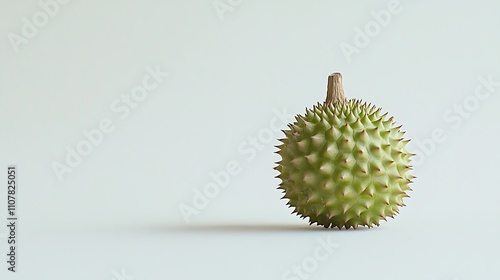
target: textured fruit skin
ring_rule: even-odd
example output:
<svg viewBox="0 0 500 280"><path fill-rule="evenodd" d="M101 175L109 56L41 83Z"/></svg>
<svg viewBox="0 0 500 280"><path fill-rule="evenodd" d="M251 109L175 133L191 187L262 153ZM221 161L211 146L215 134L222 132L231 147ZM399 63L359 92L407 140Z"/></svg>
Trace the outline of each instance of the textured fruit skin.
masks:
<svg viewBox="0 0 500 280"><path fill-rule="evenodd" d="M403 198L408 197L407 192L412 190L409 185L414 177L411 173L410 159L413 155L404 148L409 141L403 138L404 133L387 114L382 115L380 109L357 100L351 100L346 102L336 104L332 103L318 104L311 110L307 109L305 116L298 115L295 122L288 125L289 129L283 131L286 137L282 139L277 152L282 157L275 169L281 173L277 177L282 180L278 189L283 190L289 206L295 208L294 212L304 218L309 218L310 224L317 224L325 227L354 228L361 226L371 227L375 225L379 226L381 220L394 216L403 205Z"/></svg>

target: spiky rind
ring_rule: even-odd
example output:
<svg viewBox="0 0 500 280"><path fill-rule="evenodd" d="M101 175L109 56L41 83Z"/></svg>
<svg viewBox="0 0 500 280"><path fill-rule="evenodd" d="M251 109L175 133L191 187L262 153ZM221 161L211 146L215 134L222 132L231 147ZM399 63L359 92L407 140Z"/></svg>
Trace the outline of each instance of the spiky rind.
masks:
<svg viewBox="0 0 500 280"><path fill-rule="evenodd" d="M403 200L411 189L409 185L414 177L411 173L410 159L413 155L404 148L409 140L403 138L404 133L395 124L392 117L381 113L381 109L358 100L351 100L345 103L331 104L317 104L311 110L307 109L304 116L298 114L294 123L289 125L289 129L284 131L285 138L281 139L282 144L277 146L281 160L275 168L281 173L277 176L282 181L279 187L284 193L284 199L288 199L288 206L294 208L293 212L304 218L309 218L309 223L321 225L325 227L354 228L361 226L379 226L380 221L397 214L399 207L404 206Z"/></svg>

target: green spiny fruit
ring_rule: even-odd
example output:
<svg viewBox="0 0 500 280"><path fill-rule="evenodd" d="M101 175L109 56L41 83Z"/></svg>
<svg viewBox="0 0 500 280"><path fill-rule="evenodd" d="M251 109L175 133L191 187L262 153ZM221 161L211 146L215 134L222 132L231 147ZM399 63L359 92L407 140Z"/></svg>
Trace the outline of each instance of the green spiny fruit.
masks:
<svg viewBox="0 0 500 280"><path fill-rule="evenodd" d="M405 206L403 199L411 189L409 185L414 177L411 173L410 159L414 154L408 152L405 147L409 140L403 138L403 133L387 113L382 114L381 109L358 100L347 100L344 96L342 85L342 77L340 73L334 73L328 77L327 98L323 104L318 103L312 109L306 109L305 116L297 115L295 121L288 125L289 129L283 131L286 137L279 140L282 144L277 147L281 159L275 169L279 171L281 182L279 187L284 193L284 198L289 200L287 205L294 208L294 213L308 219L311 225L315 223L324 227L353 228L360 226L372 227L388 217L394 217L400 207Z"/></svg>

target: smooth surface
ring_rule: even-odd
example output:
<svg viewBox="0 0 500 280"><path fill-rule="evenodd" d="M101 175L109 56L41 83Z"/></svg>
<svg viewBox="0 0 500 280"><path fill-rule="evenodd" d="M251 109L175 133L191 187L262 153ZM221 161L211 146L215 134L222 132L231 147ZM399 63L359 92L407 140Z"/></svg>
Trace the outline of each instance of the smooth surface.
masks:
<svg viewBox="0 0 500 280"><path fill-rule="evenodd" d="M345 1L131 1L70 1L51 8L36 1L2 1L0 16L0 171L0 279L119 279L122 267L136 279L293 279L299 276L284 273L305 261L310 266L320 239L330 237L339 245L306 279L494 279L499 273L500 226L498 222L500 187L498 182L500 77L499 3L491 1L370 1L352 3ZM398 216L373 230L329 231L308 227L287 208L277 188L274 147L292 116L325 99L328 74L342 72L345 97L363 99L387 110L412 138L407 150L416 153L413 192ZM19 167L19 274L7 273L5 264L6 166L13 163ZM53 166L56 162L71 169L59 180ZM107 131L90 146L86 136L98 131ZM79 147L87 152L80 161L68 155ZM11 42L12 32L25 39L15 48ZM37 20L36 31L26 25ZM45 9L51 13L44 22ZM68 166L67 157L76 162Z"/></svg>

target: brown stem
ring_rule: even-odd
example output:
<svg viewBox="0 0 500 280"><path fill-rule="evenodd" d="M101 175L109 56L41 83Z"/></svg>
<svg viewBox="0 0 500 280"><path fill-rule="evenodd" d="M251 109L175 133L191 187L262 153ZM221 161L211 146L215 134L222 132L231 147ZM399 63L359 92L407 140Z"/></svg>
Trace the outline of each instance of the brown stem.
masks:
<svg viewBox="0 0 500 280"><path fill-rule="evenodd" d="M334 73L328 76L327 95L325 102L327 104L333 103L335 105L342 102L347 102L346 97L345 99L342 83L342 77L341 73Z"/></svg>

